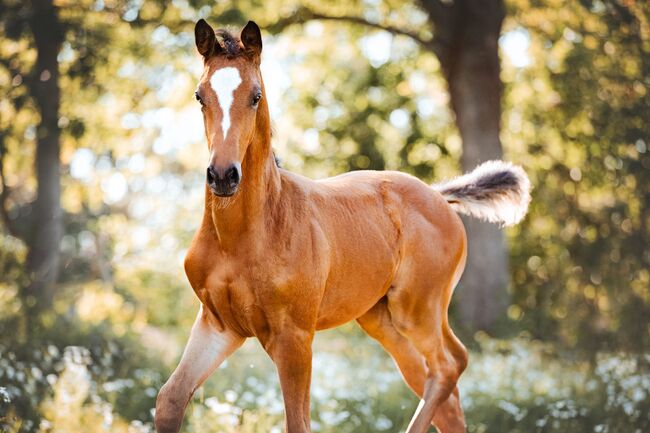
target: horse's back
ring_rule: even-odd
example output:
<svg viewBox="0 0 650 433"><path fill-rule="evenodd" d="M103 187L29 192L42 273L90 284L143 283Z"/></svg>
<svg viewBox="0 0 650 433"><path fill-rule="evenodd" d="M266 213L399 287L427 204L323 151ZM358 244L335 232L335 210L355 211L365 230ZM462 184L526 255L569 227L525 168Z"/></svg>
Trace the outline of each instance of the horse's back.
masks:
<svg viewBox="0 0 650 433"><path fill-rule="evenodd" d="M392 223L399 226L400 231L407 230L418 230L418 222L424 220L437 229L446 232L446 238L464 237L464 228L460 219L456 213L441 194L419 179L408 174L397 171L355 171L315 182L319 187L323 196L329 198L343 197L345 201L353 201L357 203L357 207L363 208L364 202L363 197L375 197L375 203L381 204L381 212L389 216Z"/></svg>
<svg viewBox="0 0 650 433"><path fill-rule="evenodd" d="M372 232L383 233L382 239L392 248L399 248L398 243L407 241L412 237L438 242L459 246L465 242L465 230L460 218L443 196L429 185L414 176L396 171L377 171L366 170L350 172L322 180L314 181L301 177L305 182L305 191L315 215L334 232L339 231L348 232L355 231L366 237Z"/></svg>

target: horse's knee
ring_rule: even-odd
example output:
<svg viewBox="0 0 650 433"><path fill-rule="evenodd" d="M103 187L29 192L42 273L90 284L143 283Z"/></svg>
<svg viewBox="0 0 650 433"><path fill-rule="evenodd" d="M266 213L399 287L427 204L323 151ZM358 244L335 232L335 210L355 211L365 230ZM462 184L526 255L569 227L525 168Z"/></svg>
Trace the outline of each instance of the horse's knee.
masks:
<svg viewBox="0 0 650 433"><path fill-rule="evenodd" d="M458 377L463 373L466 368L468 364L469 359L469 355L467 350L457 337L450 331L447 340L447 350L450 354L453 360L456 369L456 373Z"/></svg>
<svg viewBox="0 0 650 433"><path fill-rule="evenodd" d="M157 433L179 433L185 410L191 396L179 391L169 380L159 391L156 401L156 407L154 421Z"/></svg>
<svg viewBox="0 0 650 433"><path fill-rule="evenodd" d="M467 352L463 347L463 350L452 351L448 349L444 357L444 361L441 360L437 361L436 365L432 366L431 370L435 371L436 375L450 390L454 389L461 375L467 366L468 360Z"/></svg>
<svg viewBox="0 0 650 433"><path fill-rule="evenodd" d="M461 343L459 351L454 355L456 361L458 372L458 377L462 374L466 368L468 364L469 358L468 352L465 347Z"/></svg>
<svg viewBox="0 0 650 433"><path fill-rule="evenodd" d="M456 339L452 345L447 341L426 359L427 370L427 375L437 387L441 390L440 395L447 397L456 387L458 380L468 364L468 353L464 346Z"/></svg>

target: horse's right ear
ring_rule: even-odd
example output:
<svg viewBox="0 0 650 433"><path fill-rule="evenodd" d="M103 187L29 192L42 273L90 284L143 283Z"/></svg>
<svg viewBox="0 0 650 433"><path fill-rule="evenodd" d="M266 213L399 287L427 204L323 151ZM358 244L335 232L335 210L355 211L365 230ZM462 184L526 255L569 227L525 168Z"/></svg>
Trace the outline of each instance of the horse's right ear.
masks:
<svg viewBox="0 0 650 433"><path fill-rule="evenodd" d="M218 46L214 30L204 19L200 19L196 24L194 29L196 46L200 54L206 59L210 57L215 51Z"/></svg>

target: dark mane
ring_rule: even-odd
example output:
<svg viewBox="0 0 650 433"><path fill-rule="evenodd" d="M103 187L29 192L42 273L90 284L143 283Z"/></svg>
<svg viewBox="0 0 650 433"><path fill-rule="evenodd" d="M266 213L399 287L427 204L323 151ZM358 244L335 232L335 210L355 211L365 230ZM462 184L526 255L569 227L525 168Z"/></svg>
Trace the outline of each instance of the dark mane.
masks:
<svg viewBox="0 0 650 433"><path fill-rule="evenodd" d="M221 47L225 55L229 58L234 58L242 55L245 51L241 45L239 37L232 34L229 30L225 29L218 29L214 32L217 38L217 42Z"/></svg>

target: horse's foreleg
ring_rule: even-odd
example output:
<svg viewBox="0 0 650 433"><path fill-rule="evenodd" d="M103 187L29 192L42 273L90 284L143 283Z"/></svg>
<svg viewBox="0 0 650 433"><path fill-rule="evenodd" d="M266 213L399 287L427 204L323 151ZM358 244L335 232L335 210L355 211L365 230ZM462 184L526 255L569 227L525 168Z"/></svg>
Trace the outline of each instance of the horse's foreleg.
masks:
<svg viewBox="0 0 650 433"><path fill-rule="evenodd" d="M219 331L215 324L213 315L207 310L201 307L191 331L190 337L179 364L169 379L160 390L156 401L155 424L157 433L175 433L179 431L186 407L194 392L223 361L243 343L244 338L229 331Z"/></svg>
<svg viewBox="0 0 650 433"><path fill-rule="evenodd" d="M270 337L268 342L263 343L265 348L276 365L278 372L285 405L286 429L287 433L310 433L310 390L312 359L312 351L311 346L314 333L296 329L291 329Z"/></svg>

